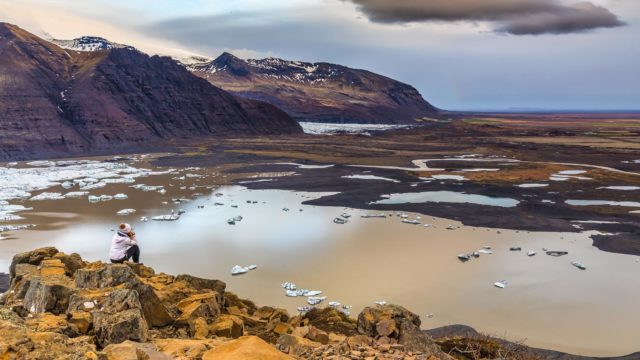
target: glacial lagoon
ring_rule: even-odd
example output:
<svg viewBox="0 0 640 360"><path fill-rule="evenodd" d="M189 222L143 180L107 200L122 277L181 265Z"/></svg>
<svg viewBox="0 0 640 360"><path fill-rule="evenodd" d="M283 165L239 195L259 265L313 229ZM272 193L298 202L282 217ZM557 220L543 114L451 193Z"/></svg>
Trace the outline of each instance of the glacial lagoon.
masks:
<svg viewBox="0 0 640 360"><path fill-rule="evenodd" d="M139 158L132 161L68 165L40 163L3 168L4 181L0 228L14 226L0 233L0 271L7 271L13 254L42 246L55 246L65 252L79 252L85 259L106 261L112 232L120 221L131 222L141 242L143 263L171 274L187 273L227 281L229 291L294 311L305 304L305 298L286 297L280 284L288 280L303 288L322 290L328 301L336 301L352 306L352 315L376 301L402 304L421 316L424 329L453 324L468 324L483 332L506 337L533 346L596 356L619 355L637 351L640 317L637 306L640 301L640 263L637 257L603 252L593 247L588 233L550 233L469 227L454 221L420 214L387 212L385 218L362 218L375 212L345 208L304 205L305 201L330 194L273 190L250 190L242 186L225 186L225 176L216 168L153 168ZM513 206L513 199L495 199L451 192L435 194L392 195L380 201L414 201L471 202L494 206ZM494 252L463 263L456 255L476 251L486 245ZM141 217L151 217L184 211L177 221L140 221ZM256 264L257 268L244 275L232 276L229 269L237 265ZM546 255L542 249L569 251L567 256L555 257ZM351 215L346 224L335 224L333 219L345 213ZM585 272L570 265L575 259L588 266ZM508 287L499 290L493 284L501 280L508 280ZM242 220L230 226L227 219L242 215ZM420 224L402 223L403 216ZM527 250L537 250L537 256L527 256ZM105 200L89 202L89 195ZM522 251L509 251L512 246L522 247ZM255 181L268 180L257 175Z"/></svg>

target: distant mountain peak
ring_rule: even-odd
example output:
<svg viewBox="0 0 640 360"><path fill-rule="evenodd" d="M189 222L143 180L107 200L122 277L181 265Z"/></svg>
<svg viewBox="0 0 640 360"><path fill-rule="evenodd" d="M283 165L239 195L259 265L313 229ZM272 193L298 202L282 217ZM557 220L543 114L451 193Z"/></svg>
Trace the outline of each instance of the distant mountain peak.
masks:
<svg viewBox="0 0 640 360"><path fill-rule="evenodd" d="M438 109L425 101L416 89L411 86L372 72L324 62L307 62L281 59L273 57L243 60L229 53L224 53L210 62L186 65L187 69L215 85L244 97L268 102L281 108L297 120L302 121L376 123L410 123L416 120L437 115Z"/></svg>
<svg viewBox="0 0 640 360"><path fill-rule="evenodd" d="M200 71L213 74L219 71L227 71L236 76L245 76L249 74L250 70L245 61L228 52L223 52L220 56L209 62L187 65L187 68L192 71Z"/></svg>
<svg viewBox="0 0 640 360"><path fill-rule="evenodd" d="M132 50L135 50L135 48L130 46L112 42L104 38L96 36L83 36L70 40L50 39L51 42L63 48L68 49L79 51L96 51L107 50L115 48L124 48Z"/></svg>

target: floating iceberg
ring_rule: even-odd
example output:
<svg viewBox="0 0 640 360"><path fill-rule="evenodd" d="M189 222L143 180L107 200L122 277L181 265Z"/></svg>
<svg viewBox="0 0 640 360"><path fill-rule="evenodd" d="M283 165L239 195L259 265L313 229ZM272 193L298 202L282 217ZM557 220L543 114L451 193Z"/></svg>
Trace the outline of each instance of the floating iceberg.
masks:
<svg viewBox="0 0 640 360"><path fill-rule="evenodd" d="M141 184L131 185L130 187L141 190L145 192L156 191L164 190L163 186L159 185L160 186L156 186Z"/></svg>
<svg viewBox="0 0 640 360"><path fill-rule="evenodd" d="M130 177L122 177L120 178L106 178L101 181L108 184L120 184L135 183L135 179Z"/></svg>
<svg viewBox="0 0 640 360"><path fill-rule="evenodd" d="M247 273L249 270L249 268L248 267L244 267L239 265L236 265L231 268L231 274L234 275L238 275Z"/></svg>
<svg viewBox="0 0 640 360"><path fill-rule="evenodd" d="M319 304L325 300L326 300L326 296L319 297L311 296L312 297L308 297L307 302L310 305L315 305Z"/></svg>
<svg viewBox="0 0 640 360"><path fill-rule="evenodd" d="M113 196L113 198L117 200L123 200L128 199L128 195L127 195L123 193L120 193Z"/></svg>
<svg viewBox="0 0 640 360"><path fill-rule="evenodd" d="M93 190L103 188L107 185L105 182L99 181L100 182L91 183L83 185L83 183L81 183L80 190Z"/></svg>
<svg viewBox="0 0 640 360"><path fill-rule="evenodd" d="M175 221L179 219L180 217L180 215L176 214L169 214L167 215L161 215L153 217L152 216L152 220L157 221Z"/></svg>
<svg viewBox="0 0 640 360"><path fill-rule="evenodd" d="M7 213L0 212L0 222L13 221L23 220L24 218L18 215Z"/></svg>
<svg viewBox="0 0 640 360"><path fill-rule="evenodd" d="M44 192L42 193L30 198L29 200L32 201L53 200L60 200L65 198L61 193L53 192Z"/></svg>
<svg viewBox="0 0 640 360"><path fill-rule="evenodd" d="M28 224L24 225L8 225L0 226L0 233L2 232L11 231L15 231L27 229L33 227L35 227L35 225L31 224Z"/></svg>
<svg viewBox="0 0 640 360"><path fill-rule="evenodd" d="M117 215L130 215L135 213L137 211L134 209L127 208L129 209L124 209L117 211Z"/></svg>
<svg viewBox="0 0 640 360"><path fill-rule="evenodd" d="M255 270L257 267L257 265L252 265L246 266L236 265L232 267L231 272L232 275L238 275L246 273L251 270Z"/></svg>
<svg viewBox="0 0 640 360"><path fill-rule="evenodd" d="M507 287L508 283L506 280L500 280L502 281L495 282L494 285L495 287L503 289L506 287Z"/></svg>
<svg viewBox="0 0 640 360"><path fill-rule="evenodd" d="M296 290L297 288L295 284L290 282L285 282L281 285L284 289L289 290Z"/></svg>
<svg viewBox="0 0 640 360"><path fill-rule="evenodd" d="M86 191L75 191L73 192L69 192L64 195L65 198L78 198L86 196L90 193Z"/></svg>
<svg viewBox="0 0 640 360"><path fill-rule="evenodd" d="M61 185L64 189L68 189L72 188L75 184L69 181L66 181L61 184Z"/></svg>

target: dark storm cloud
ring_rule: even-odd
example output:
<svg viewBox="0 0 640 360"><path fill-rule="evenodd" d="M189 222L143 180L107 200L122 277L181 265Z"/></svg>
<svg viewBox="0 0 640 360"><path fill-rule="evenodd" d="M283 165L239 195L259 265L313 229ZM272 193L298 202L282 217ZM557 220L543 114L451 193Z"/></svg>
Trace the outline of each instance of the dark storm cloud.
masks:
<svg viewBox="0 0 640 360"><path fill-rule="evenodd" d="M503 26L498 28L497 31L518 35L534 35L547 33L556 34L562 34L586 31L598 28L607 28L616 27L624 25L616 16L605 8L585 2L586 3L579 3L552 13L540 13L514 18L506 22Z"/></svg>
<svg viewBox="0 0 640 360"><path fill-rule="evenodd" d="M387 23L402 23L432 21L491 21L496 23L496 31L516 35L559 34L581 32L601 28L619 27L625 24L606 8L587 2L583 2L568 6L561 4L556 0L405 0L351 0L372 22Z"/></svg>

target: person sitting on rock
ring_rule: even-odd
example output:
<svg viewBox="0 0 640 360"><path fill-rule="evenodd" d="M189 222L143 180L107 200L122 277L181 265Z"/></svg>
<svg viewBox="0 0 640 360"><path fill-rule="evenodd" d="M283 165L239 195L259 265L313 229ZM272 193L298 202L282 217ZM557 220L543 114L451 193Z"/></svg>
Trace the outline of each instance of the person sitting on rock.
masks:
<svg viewBox="0 0 640 360"><path fill-rule="evenodd" d="M118 230L112 240L109 256L112 263L122 263L131 259L132 259L134 263L139 263L140 251L136 237L130 225L126 223L121 223Z"/></svg>

